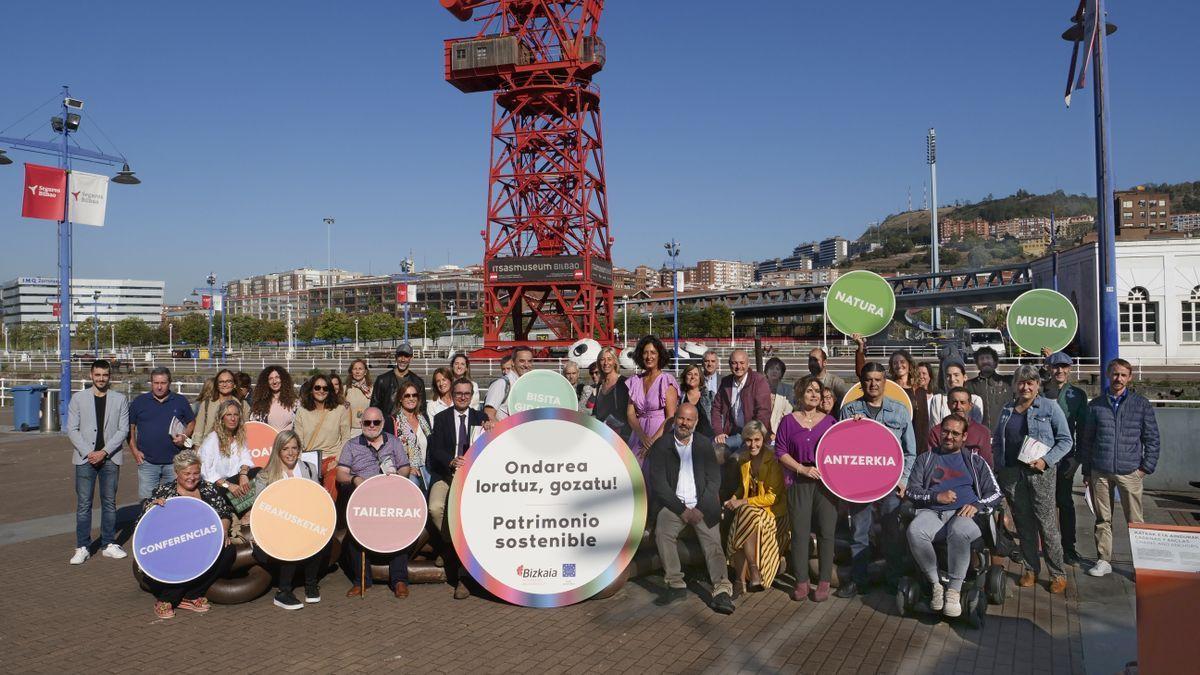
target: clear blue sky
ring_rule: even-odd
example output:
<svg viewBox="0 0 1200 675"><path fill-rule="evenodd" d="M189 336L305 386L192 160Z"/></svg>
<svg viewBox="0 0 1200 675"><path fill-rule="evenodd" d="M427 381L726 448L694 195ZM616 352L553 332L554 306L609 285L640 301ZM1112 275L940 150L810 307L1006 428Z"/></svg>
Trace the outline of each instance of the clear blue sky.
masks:
<svg viewBox="0 0 1200 675"><path fill-rule="evenodd" d="M362 271L396 271L398 260L412 248L419 267L481 260L490 96L462 94L442 80L442 39L471 32L432 0L356 2L67 2L51 17L40 3L6 3L3 68L0 72L0 130L68 84L86 103L84 126L97 138L93 118L129 158L144 185L111 187L107 227L78 227L76 276L166 279L169 301L177 301L213 269L222 279L326 262L324 216L337 217L334 265ZM909 186L915 207L921 204L926 127L938 127L941 202L1026 190L1094 193L1090 88L1068 112L1061 103L1070 46L1059 39L1075 0L859 2L609 0L601 24L609 61L600 76L615 262L627 266L663 263L662 241L677 237L687 262L706 257L766 258L787 253L797 242L838 233L854 238L867 223L904 209ZM1200 4L1190 0L1109 0L1111 20L1122 28L1110 42L1113 129L1117 184L1200 179L1200 53L1195 46ZM0 277L55 273L54 223L20 218L20 162L44 159L13 151L14 165L0 169ZM50 111L11 130L23 134L44 123Z"/></svg>

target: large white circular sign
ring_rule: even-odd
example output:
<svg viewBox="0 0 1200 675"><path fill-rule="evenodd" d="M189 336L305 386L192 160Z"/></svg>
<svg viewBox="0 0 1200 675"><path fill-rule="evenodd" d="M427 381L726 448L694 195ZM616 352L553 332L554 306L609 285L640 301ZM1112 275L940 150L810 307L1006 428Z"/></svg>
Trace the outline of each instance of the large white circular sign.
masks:
<svg viewBox="0 0 1200 675"><path fill-rule="evenodd" d="M564 409L541 408L507 417L475 443L453 479L448 507L453 541L460 559L471 575L493 594L515 604L538 607L555 607L576 603L604 589L627 567L642 538L647 509L645 484L634 455L619 436L592 417Z"/></svg>

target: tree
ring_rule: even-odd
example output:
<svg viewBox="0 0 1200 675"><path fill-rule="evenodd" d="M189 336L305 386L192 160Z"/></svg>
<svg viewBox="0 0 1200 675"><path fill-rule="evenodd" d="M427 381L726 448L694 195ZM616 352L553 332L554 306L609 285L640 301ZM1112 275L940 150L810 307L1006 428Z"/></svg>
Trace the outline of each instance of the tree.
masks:
<svg viewBox="0 0 1200 675"><path fill-rule="evenodd" d="M282 342L286 340L287 334L287 330L286 323L281 320L262 320L259 330L259 340L274 342Z"/></svg>
<svg viewBox="0 0 1200 675"><path fill-rule="evenodd" d="M91 317L77 323L75 331L75 348L80 349L93 350L98 351L99 347L95 342L97 332L96 328L100 324Z"/></svg>
<svg viewBox="0 0 1200 675"><path fill-rule="evenodd" d="M354 332L353 319L344 313L331 311L325 311L318 320L315 335L319 338L330 342L353 338Z"/></svg>
<svg viewBox="0 0 1200 675"><path fill-rule="evenodd" d="M410 327L410 333L417 335L423 335L423 333L418 333L416 329L427 330L429 336L434 339L443 333L449 331L449 321L445 315L440 310L435 307L430 307L425 314L425 319L426 325L415 324Z"/></svg>
<svg viewBox="0 0 1200 675"><path fill-rule="evenodd" d="M175 333L176 340L187 342L193 344L203 344L207 345L209 324L207 315L199 313L193 313L184 316L180 321L177 329Z"/></svg>
<svg viewBox="0 0 1200 675"><path fill-rule="evenodd" d="M360 317L359 333L361 341L372 341L392 339L403 332L402 323L392 314L384 312L376 312Z"/></svg>
<svg viewBox="0 0 1200 675"><path fill-rule="evenodd" d="M318 323L316 319L310 318L306 318L297 323L294 330L294 336L297 341L302 342L307 342L312 341L315 337Z"/></svg>
<svg viewBox="0 0 1200 675"><path fill-rule="evenodd" d="M155 338L155 329L140 319L133 317L126 317L115 324L115 336L118 343L128 346L138 346L151 344Z"/></svg>

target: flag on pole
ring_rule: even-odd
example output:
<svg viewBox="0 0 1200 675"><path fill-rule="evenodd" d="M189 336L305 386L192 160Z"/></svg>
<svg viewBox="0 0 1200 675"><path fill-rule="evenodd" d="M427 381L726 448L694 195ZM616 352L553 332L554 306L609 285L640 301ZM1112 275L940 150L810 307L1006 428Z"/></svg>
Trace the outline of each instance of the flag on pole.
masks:
<svg viewBox="0 0 1200 675"><path fill-rule="evenodd" d="M22 217L63 221L66 204L65 200L66 172L60 168L26 163L22 213Z"/></svg>
<svg viewBox="0 0 1200 675"><path fill-rule="evenodd" d="M213 309L213 297L209 295L201 295L201 309Z"/></svg>
<svg viewBox="0 0 1200 675"><path fill-rule="evenodd" d="M103 175L75 171L71 171L70 180L69 218L73 223L96 226L104 226L109 178Z"/></svg>
<svg viewBox="0 0 1200 675"><path fill-rule="evenodd" d="M1097 0L1080 0L1079 6L1073 20L1074 24L1083 28L1074 41L1065 94L1066 107L1070 106L1073 91L1086 87L1086 76L1099 30L1104 29L1104 23L1098 15L1098 5ZM1084 48L1082 52L1083 57L1080 63L1080 50L1081 44Z"/></svg>

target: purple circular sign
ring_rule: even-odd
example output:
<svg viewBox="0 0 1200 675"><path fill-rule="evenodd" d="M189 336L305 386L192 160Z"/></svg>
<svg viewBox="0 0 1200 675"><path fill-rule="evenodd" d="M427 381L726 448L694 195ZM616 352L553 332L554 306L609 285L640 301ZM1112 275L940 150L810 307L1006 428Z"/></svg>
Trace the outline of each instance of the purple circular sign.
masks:
<svg viewBox="0 0 1200 675"><path fill-rule="evenodd" d="M200 499L189 497L171 497L161 506L152 506L141 518L132 537L134 558L146 577L162 583L184 583L199 577L215 563L222 549L224 541L223 526L217 511Z"/></svg>
<svg viewBox="0 0 1200 675"><path fill-rule="evenodd" d="M820 440L816 452L816 464L823 482L828 489L843 500L855 503L870 503L887 495L898 486L904 467L904 455L897 437L887 426L870 419L848 419L834 424Z"/></svg>

